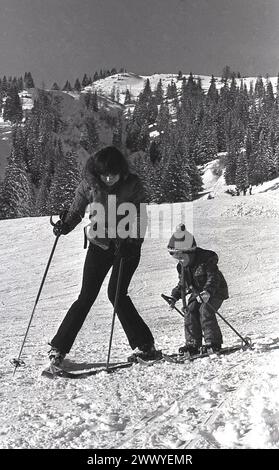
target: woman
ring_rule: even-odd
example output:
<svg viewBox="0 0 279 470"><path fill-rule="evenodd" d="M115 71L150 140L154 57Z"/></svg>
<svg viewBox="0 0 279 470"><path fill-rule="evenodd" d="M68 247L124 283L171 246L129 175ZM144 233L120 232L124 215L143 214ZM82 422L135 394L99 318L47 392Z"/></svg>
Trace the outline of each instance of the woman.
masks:
<svg viewBox="0 0 279 470"><path fill-rule="evenodd" d="M123 258L123 267L116 311L132 349L137 349L127 360L136 361L138 356L146 360L157 358L161 353L155 349L153 336L150 330L138 313L127 292L132 277L140 261L141 249L146 227L146 210L142 211L145 195L139 177L129 172L127 161L121 152L117 148L110 146L99 151L88 159L85 168L85 174L75 193L75 197L69 210L64 218L56 223L54 229L54 235L69 233L83 218L86 208L90 203L90 214L91 224L86 233L90 243L85 261L81 291L78 298L70 308L56 334L50 343L51 349L48 354L52 365L59 366L71 348L79 331L99 292L103 282L108 272L112 266L108 289L108 298L114 305L120 262ZM127 209L131 206L130 221L124 225Z"/></svg>

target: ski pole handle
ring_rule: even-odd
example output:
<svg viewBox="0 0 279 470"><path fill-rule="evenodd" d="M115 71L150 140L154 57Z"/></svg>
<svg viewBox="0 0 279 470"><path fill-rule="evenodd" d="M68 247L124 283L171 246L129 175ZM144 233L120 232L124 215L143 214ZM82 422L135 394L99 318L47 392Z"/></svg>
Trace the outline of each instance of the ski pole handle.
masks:
<svg viewBox="0 0 279 470"><path fill-rule="evenodd" d="M161 296L170 306L172 303L173 298L165 295L166 294L161 294ZM181 317L182 316L184 319L184 314L175 306L173 306L173 309L177 311Z"/></svg>

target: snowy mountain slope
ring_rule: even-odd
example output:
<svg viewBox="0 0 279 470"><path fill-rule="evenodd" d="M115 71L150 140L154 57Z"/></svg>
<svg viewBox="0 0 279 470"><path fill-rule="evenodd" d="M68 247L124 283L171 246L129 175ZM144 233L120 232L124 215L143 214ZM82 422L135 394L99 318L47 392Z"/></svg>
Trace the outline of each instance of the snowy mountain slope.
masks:
<svg viewBox="0 0 279 470"><path fill-rule="evenodd" d="M206 358L187 365L158 364L151 367L134 366L111 375L105 373L80 381L59 379L52 381L40 376L41 369L47 364L47 342L54 334L68 308L79 292L84 258L82 226L78 226L71 234L60 240L37 308L24 351L26 367L18 369L14 378L9 360L18 354L54 239L47 217L0 221L0 265L1 365L0 370L1 394L0 448L7 448L216 448L279 448L279 434L278 400L279 394L279 329L278 324L279 276L279 261L275 254L279 239L277 220L272 212L267 214L262 211L261 195L249 196L255 210L251 217L242 217L234 208L246 198L224 195L212 200L198 200L193 203L164 205L160 207L169 223L171 210L175 224L180 218L180 212L185 209L187 226L191 228L191 216L197 242L203 247L216 250L220 258L220 266L228 281L231 298L222 305L222 313L241 334L250 336L255 343L255 350L236 353L218 358ZM177 281L175 263L166 251L169 228L167 224L160 240L151 237L144 242L142 260L131 285L130 293L139 310L153 331L157 346L167 352L174 352L183 342L183 321L177 313L169 310L160 297L161 292L169 293ZM68 367L73 362L82 368L91 363L106 360L110 330L112 309L106 297L107 280L68 357ZM123 360L131 351L117 320L116 322L111 361ZM235 344L239 339L220 319L225 345ZM154 216L151 220L154 230L159 223L155 213L158 206L149 206ZM279 189L263 194L276 199ZM274 204L274 211L279 211L278 205Z"/></svg>
<svg viewBox="0 0 279 470"><path fill-rule="evenodd" d="M173 80L175 82L179 93L182 85L182 80L177 80L177 74L155 74L148 76L141 75L134 73L128 72L124 73L120 73L98 80L91 85L83 89L82 93L97 91L99 104L103 108L111 112L116 113L123 108L126 92L128 89L133 100L136 100L139 95L143 90L146 80L149 79L152 90L155 90L160 79L165 92ZM0 115L0 179L3 179L8 156L10 151L11 145L9 141L11 130L10 124L4 122ZM63 96L62 105L63 115L68 122L74 119L80 108L78 101L81 94L74 92L57 91L52 90L53 94ZM22 106L24 110L28 110L32 109L37 90L35 89L24 90L19 94L22 102ZM201 78L202 89L207 92L210 85L211 76L202 76L194 75L194 79ZM272 83L274 92L276 94L277 81L277 77L271 77L268 79L263 77L263 82L266 87L267 79ZM246 84L249 90L250 83L255 84L257 77L245 77L241 80ZM215 77L216 88L219 90L223 85L221 77ZM128 109L132 112L135 104L125 105L126 113ZM151 128L150 136L154 137L159 134L156 129L152 131ZM108 138L105 134L104 138L101 134L101 139L106 143ZM115 99L111 100L111 94L114 89L115 95ZM241 79L236 79L237 86L240 86ZM190 74L184 74L187 80ZM81 154L80 161L85 160Z"/></svg>
<svg viewBox="0 0 279 470"><path fill-rule="evenodd" d="M235 197L235 202L222 210L219 215L247 217L257 216L279 218L279 178L276 178L270 181L267 181L260 185L256 186L252 186L252 195L247 194L245 197ZM206 200L209 196L214 198L218 197L227 198L233 197L224 193L229 189L235 190L235 185L226 185L224 173L224 159L226 155L226 151L218 154L218 158L207 163L201 169L203 184L202 199ZM255 203L255 195L257 199Z"/></svg>
<svg viewBox="0 0 279 470"><path fill-rule="evenodd" d="M142 92L144 86L147 79L149 78L151 89L155 90L160 79L161 79L163 88L165 92L173 80L176 84L178 91L181 89L182 81L177 79L177 74L170 73L168 74L155 74L147 76L130 73L125 73L121 74L119 73L99 80L84 89L84 91L97 91L98 94L109 97L113 89L119 90L120 98L119 102L123 104L124 103L126 90L128 89L134 99L138 97L139 93ZM207 92L210 85L211 76L197 75L193 75L195 79L201 78L202 89ZM257 77L245 77L242 79L236 79L237 86L240 86L242 80L249 90L250 84L251 83L255 85ZM276 93L277 77L269 77L269 80L272 84L274 92ZM215 83L218 91L223 85L221 77L215 77L216 82ZM266 87L267 78L263 78L263 82ZM188 79L189 73L183 75Z"/></svg>

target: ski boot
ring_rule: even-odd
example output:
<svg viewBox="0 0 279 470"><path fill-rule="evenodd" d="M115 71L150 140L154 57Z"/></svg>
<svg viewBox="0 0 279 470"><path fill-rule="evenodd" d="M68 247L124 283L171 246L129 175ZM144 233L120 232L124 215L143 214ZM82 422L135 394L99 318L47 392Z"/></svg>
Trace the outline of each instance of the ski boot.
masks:
<svg viewBox="0 0 279 470"><path fill-rule="evenodd" d="M208 343L204 343L206 344L201 347L201 353L205 353L212 354L220 351L221 349L221 343L218 343L210 342Z"/></svg>
<svg viewBox="0 0 279 470"><path fill-rule="evenodd" d="M158 360L162 358L162 354L161 350L156 350L156 349L153 343L152 345L141 345L143 346L137 348L132 355L130 355L127 359L128 362L138 362L138 358L143 360L144 361L151 361Z"/></svg>
<svg viewBox="0 0 279 470"><path fill-rule="evenodd" d="M61 367L63 361L66 355L66 354L61 353L58 349L52 346L51 347L51 348L49 352L48 351L48 356L50 361L50 365L58 368Z"/></svg>
<svg viewBox="0 0 279 470"><path fill-rule="evenodd" d="M197 355L200 353L200 349L199 347L192 344L187 344L179 348L179 351L178 349L179 355L190 356Z"/></svg>

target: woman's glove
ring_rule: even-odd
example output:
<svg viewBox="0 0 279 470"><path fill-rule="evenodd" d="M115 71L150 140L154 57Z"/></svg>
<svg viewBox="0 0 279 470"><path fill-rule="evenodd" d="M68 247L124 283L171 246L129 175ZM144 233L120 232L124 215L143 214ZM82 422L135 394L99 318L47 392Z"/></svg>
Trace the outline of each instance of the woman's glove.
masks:
<svg viewBox="0 0 279 470"><path fill-rule="evenodd" d="M59 219L55 224L53 230L54 235L57 236L64 235L68 234L71 230L71 229L67 223L65 221L67 214L67 210L63 210L59 215Z"/></svg>

